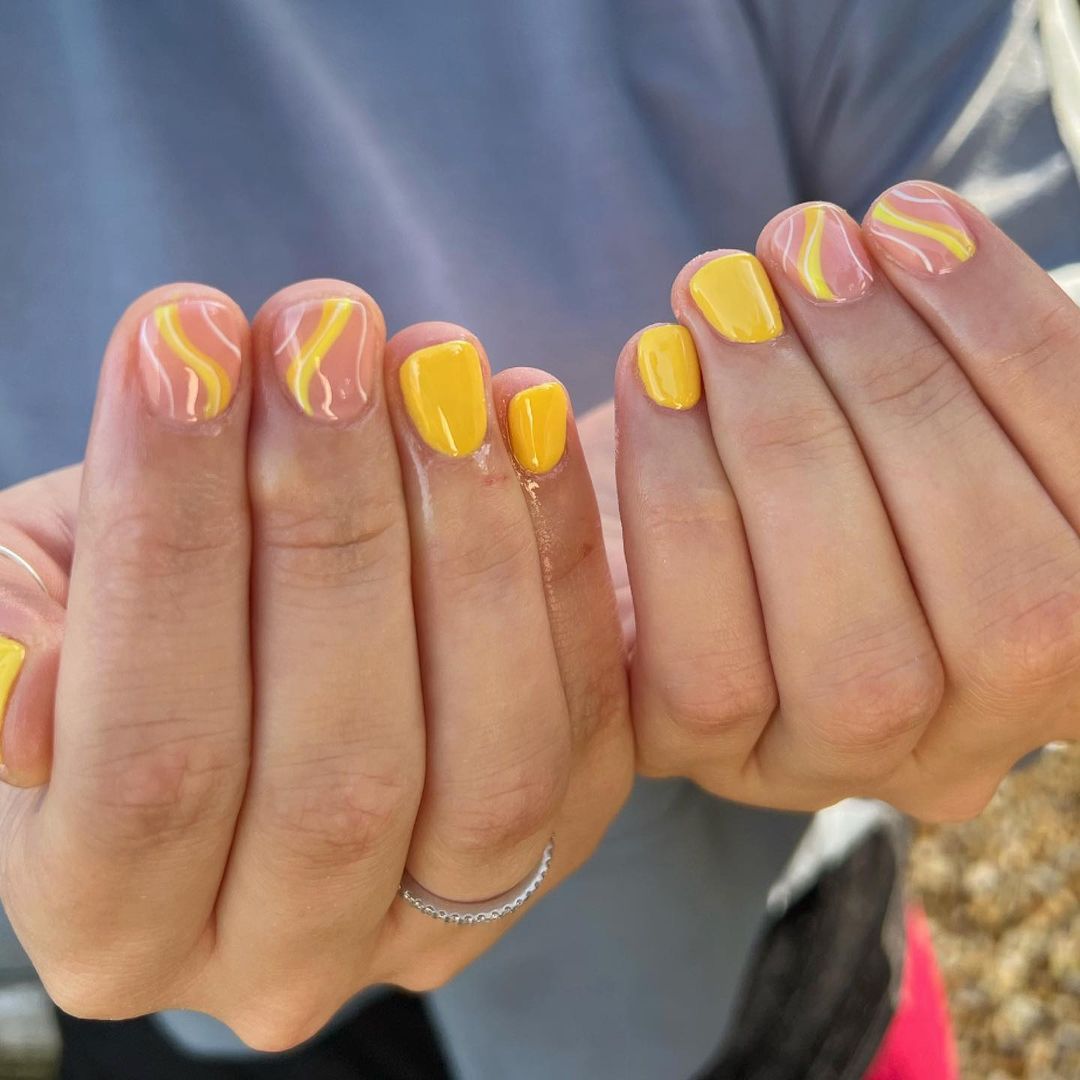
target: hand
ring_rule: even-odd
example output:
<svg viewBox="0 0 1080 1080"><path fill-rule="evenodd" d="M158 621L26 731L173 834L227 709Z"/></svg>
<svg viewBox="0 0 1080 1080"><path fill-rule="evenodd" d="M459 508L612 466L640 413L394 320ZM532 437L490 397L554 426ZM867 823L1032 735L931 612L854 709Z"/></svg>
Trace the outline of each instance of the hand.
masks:
<svg viewBox="0 0 1080 1080"><path fill-rule="evenodd" d="M360 289L325 280L292 287L268 301L251 328L229 298L200 286L173 286L144 296L121 318L107 351L77 509L78 469L40 479L0 494L0 541L38 568L49 595L16 563L0 559L0 635L24 649L2 732L7 780L46 788L0 792L3 904L48 989L61 1007L80 1016L118 1018L177 1006L211 1013L259 1049L286 1049L314 1033L360 988L382 981L419 989L438 985L493 943L515 919L464 928L433 921L395 897L404 868L439 896L481 900L513 887L534 870L551 834L558 838L547 889L586 859L628 792L633 763L622 648L592 490L572 420L561 452L565 394L542 373L517 369L491 380L481 345L464 329L444 324L414 325L385 345L381 312Z"/></svg>
<svg viewBox="0 0 1080 1080"><path fill-rule="evenodd" d="M635 336L622 354L617 381L619 502L636 617L631 700L641 767L650 774L687 776L728 799L810 810L849 795L877 796L923 819L955 819L977 814L1016 759L1046 742L1080 736L1080 312L1055 284L982 215L947 190L914 181L885 192L861 228L837 208L815 203L783 213L766 227L756 248L783 305L782 317L763 269L750 255L716 252L695 258L675 280L671 304L684 330L660 327ZM706 399L698 404L698 356Z"/></svg>

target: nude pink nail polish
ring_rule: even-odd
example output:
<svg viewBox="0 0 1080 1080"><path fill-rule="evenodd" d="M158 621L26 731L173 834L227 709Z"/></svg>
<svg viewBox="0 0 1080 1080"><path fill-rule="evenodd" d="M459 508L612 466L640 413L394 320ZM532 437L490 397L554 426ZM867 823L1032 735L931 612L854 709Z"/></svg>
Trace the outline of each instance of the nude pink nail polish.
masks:
<svg viewBox="0 0 1080 1080"><path fill-rule="evenodd" d="M185 423L197 423L216 419L227 410L236 393L241 371L241 351L236 316L225 304L203 299L185 299L157 306L143 321L139 336L139 365L148 406L154 415Z"/></svg>
<svg viewBox="0 0 1080 1080"><path fill-rule="evenodd" d="M375 361L374 351L369 346L368 322L370 317L366 307L355 299L337 297L300 302L284 309L278 317L271 338L274 363L287 397L298 410L312 419L326 423L346 422L356 419L364 410L370 397Z"/></svg>
<svg viewBox="0 0 1080 1080"><path fill-rule="evenodd" d="M976 246L961 216L935 187L919 181L907 181L892 188L879 198L869 219L868 229L883 252L906 269L922 274L937 275L949 272L975 255Z"/></svg>
<svg viewBox="0 0 1080 1080"><path fill-rule="evenodd" d="M852 300L864 295L873 283L871 260L860 238L858 227L837 207L822 202L792 209L773 231L770 244L786 276L812 299L829 302Z"/></svg>

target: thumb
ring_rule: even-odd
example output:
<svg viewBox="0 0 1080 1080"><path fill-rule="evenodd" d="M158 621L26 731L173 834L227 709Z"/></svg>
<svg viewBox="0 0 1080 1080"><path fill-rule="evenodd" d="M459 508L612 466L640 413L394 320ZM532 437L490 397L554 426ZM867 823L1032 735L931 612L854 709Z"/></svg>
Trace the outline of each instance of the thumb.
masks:
<svg viewBox="0 0 1080 1080"><path fill-rule="evenodd" d="M0 779L22 788L39 785L47 781L51 762L53 707L78 504L82 466L74 466L24 482L0 492Z"/></svg>

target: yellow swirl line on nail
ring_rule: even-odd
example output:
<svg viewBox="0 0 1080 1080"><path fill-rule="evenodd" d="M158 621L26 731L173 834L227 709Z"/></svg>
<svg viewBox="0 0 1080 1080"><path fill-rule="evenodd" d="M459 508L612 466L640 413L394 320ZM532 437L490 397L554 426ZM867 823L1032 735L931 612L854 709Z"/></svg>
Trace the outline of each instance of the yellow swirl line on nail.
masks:
<svg viewBox="0 0 1080 1080"><path fill-rule="evenodd" d="M835 294L829 286L824 276L821 263L821 254L825 223L825 212L823 207L808 207L804 210L805 228L798 258L798 272L807 290L816 298L824 300L836 300Z"/></svg>
<svg viewBox="0 0 1080 1080"><path fill-rule="evenodd" d="M306 414L313 415L314 410L310 400L310 384L327 353L340 336L351 317L353 304L347 300L326 300L323 305L319 323L314 331L302 345L286 371L286 381L296 400Z"/></svg>
<svg viewBox="0 0 1080 1080"><path fill-rule="evenodd" d="M178 358L190 368L202 383L208 393L204 416L207 420L215 418L228 406L232 395L231 381L225 369L211 357L197 348L188 338L181 325L178 303L159 306L154 312L155 325L161 337Z"/></svg>
<svg viewBox="0 0 1080 1080"><path fill-rule="evenodd" d="M961 261L966 261L975 252L975 245L969 236L961 229L945 223L928 221L901 213L883 199L875 206L872 216L876 220L906 232L924 236L941 244Z"/></svg>

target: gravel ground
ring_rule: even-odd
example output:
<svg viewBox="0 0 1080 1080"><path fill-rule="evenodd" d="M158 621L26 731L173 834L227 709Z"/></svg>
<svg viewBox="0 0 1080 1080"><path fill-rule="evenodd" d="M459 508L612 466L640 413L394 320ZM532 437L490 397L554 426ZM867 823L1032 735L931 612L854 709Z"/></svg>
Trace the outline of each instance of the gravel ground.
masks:
<svg viewBox="0 0 1080 1080"><path fill-rule="evenodd" d="M909 875L912 891L926 906L948 991L960 1052L962 1075L967 1080L1078 1080L1080 1076L1080 744L1045 752L1035 764L1010 776L980 818L962 825L922 828L913 846Z"/></svg>

